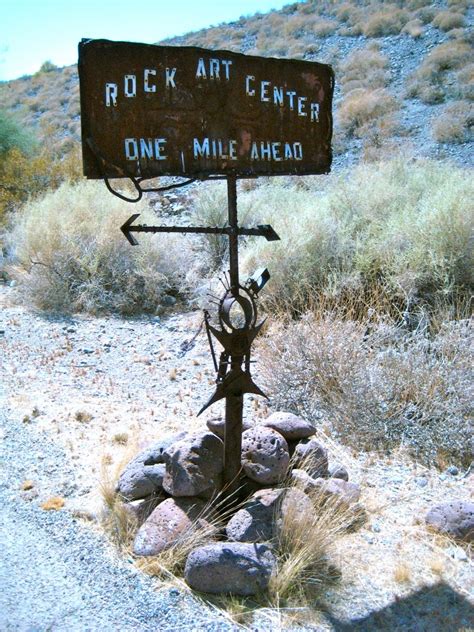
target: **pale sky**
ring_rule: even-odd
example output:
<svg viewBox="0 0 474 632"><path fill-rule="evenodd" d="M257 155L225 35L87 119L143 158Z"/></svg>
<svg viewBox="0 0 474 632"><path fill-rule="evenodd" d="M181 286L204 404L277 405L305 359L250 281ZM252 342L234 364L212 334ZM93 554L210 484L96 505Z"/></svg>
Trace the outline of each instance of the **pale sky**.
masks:
<svg viewBox="0 0 474 632"><path fill-rule="evenodd" d="M52 0L0 0L0 80L6 80L36 72L44 61L49 60L59 66L69 65L77 62L77 44L83 38L101 38L148 43L154 43L164 38L235 20L242 16L281 8L292 0Z"/></svg>

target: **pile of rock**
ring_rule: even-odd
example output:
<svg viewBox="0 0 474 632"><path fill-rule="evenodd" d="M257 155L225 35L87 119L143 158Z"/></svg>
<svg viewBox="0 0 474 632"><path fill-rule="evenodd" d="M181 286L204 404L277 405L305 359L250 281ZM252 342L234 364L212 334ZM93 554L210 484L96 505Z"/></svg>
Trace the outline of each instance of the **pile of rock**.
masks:
<svg viewBox="0 0 474 632"><path fill-rule="evenodd" d="M242 437L242 474L238 485L247 500L232 514L220 536L221 540L197 548L190 553L186 562L185 579L192 588L204 592L248 595L265 590L276 562L271 543L278 527L275 515L284 516L290 507L299 511L314 511L314 506L306 492L317 490L325 497L331 497L348 506L355 506L361 492L356 484L348 482L348 471L338 463L329 468L326 448L312 437L315 433L313 426L294 414L276 412L257 426L245 425ZM210 420L207 431L194 434L181 433L159 441L133 459L121 474L116 490L128 502L140 525L134 541L133 552L140 556L154 556L171 546L197 526L203 527L212 535L214 527L209 519L209 502L222 487L224 421ZM291 481L291 485L281 485L286 481Z"/></svg>

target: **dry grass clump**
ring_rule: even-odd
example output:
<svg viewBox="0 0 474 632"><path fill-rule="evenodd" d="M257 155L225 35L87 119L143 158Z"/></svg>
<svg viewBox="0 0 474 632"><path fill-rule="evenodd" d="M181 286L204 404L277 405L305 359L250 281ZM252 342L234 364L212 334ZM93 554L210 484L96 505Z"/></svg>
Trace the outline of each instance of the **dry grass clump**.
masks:
<svg viewBox="0 0 474 632"><path fill-rule="evenodd" d="M82 311L93 313L108 311L126 314L156 311L163 293L183 290L184 277L191 264L183 237L162 236L158 239L141 239L140 247L132 248L120 231L120 227L130 215L129 205L112 196L100 183L83 182L75 185L64 184L56 191L47 193L43 198L32 201L13 215L11 231L7 238L16 263L10 272L18 279L22 297L41 309L65 312ZM142 221L153 220L154 216L144 203L138 207Z"/></svg>
<svg viewBox="0 0 474 632"><path fill-rule="evenodd" d="M408 20L409 14L395 5L386 4L382 10L373 12L369 12L365 15L365 19L362 25L362 32L367 37L378 37L390 35L395 35L400 33L403 27Z"/></svg>
<svg viewBox="0 0 474 632"><path fill-rule="evenodd" d="M296 607L302 616L306 616L304 610L313 607L318 597L327 586L339 578L340 573L330 562L330 558L339 538L348 532L353 525L356 514L354 509L334 498L329 498L319 490L305 491L310 504L300 503L297 495L290 503L287 496L284 502L285 510L281 512L282 502L277 509L275 516L276 531L274 549L277 559L277 567L270 580L268 597L271 605L276 609L289 610L291 616L292 608ZM299 488L289 486L288 492Z"/></svg>
<svg viewBox="0 0 474 632"><path fill-rule="evenodd" d="M440 29L444 31L448 31L454 28L463 28L465 25L465 18L461 13L457 13L452 11L440 11L436 15L432 21L433 26Z"/></svg>
<svg viewBox="0 0 474 632"><path fill-rule="evenodd" d="M469 320L445 322L437 333L428 334L419 313L418 330L408 332L404 325L394 325L390 320L372 317L361 323L343 319L335 312L307 314L297 322L278 323L260 344L259 370L269 394L276 407L302 414L317 425L318 420L341 441L357 449L390 450L403 446L417 459L427 464L436 464L439 457L468 465L472 457L472 424L470 417L473 402L469 398L472 375L472 336Z"/></svg>
<svg viewBox="0 0 474 632"><path fill-rule="evenodd" d="M338 23L333 20L317 19L312 27L312 32L318 37L325 37L332 34L336 31L338 27Z"/></svg>
<svg viewBox="0 0 474 632"><path fill-rule="evenodd" d="M121 550L129 550L138 526L137 516L133 512L127 505L121 495L116 492L116 486L121 470L127 459L125 457L112 471L108 466L107 459L103 457L101 465L101 471L100 492L103 504L103 510L101 516L101 525L106 534L117 548ZM131 455L132 451L130 448L129 452Z"/></svg>
<svg viewBox="0 0 474 632"><path fill-rule="evenodd" d="M358 49L349 54L339 66L340 82L343 94L349 94L353 89L366 88L375 89L385 87L389 81L388 66L388 59L380 51L379 47L372 44L361 49Z"/></svg>
<svg viewBox="0 0 474 632"><path fill-rule="evenodd" d="M57 511L63 508L65 504L65 499L61 497L52 497L45 501L41 504L41 508L46 511Z"/></svg>
<svg viewBox="0 0 474 632"><path fill-rule="evenodd" d="M456 101L446 106L440 115L434 121L432 129L435 140L441 143L460 143L469 142L473 138L474 110L474 104L464 101Z"/></svg>
<svg viewBox="0 0 474 632"><path fill-rule="evenodd" d="M410 76L407 85L407 96L416 97L429 104L443 102L446 98L459 97L463 87L458 75L472 59L472 48L468 43L462 40L456 40L439 45L432 50L415 73Z"/></svg>
<svg viewBox="0 0 474 632"><path fill-rule="evenodd" d="M464 170L430 161L408 162L404 159L358 166L349 175L338 178L309 178L296 184L278 178L250 192L242 192L241 199L258 204L262 223L270 223L282 238L280 242L268 244L262 240L250 240L243 253L242 270L250 273L263 264L268 265L272 278L262 295L262 300L272 309L278 308L290 313L307 310L313 302L324 300L364 311L373 303L374 297L394 313L405 310L408 302L435 306L438 301L454 304L460 298L470 296L472 292L471 203L474 193L472 180Z"/></svg>
<svg viewBox="0 0 474 632"><path fill-rule="evenodd" d="M402 30L402 32L407 34L415 39L419 38L424 33L423 22L421 19L416 18L406 23Z"/></svg>
<svg viewBox="0 0 474 632"><path fill-rule="evenodd" d="M399 103L388 91L382 88L375 89L357 88L346 95L341 104L337 113L336 118L339 127L350 137L362 137L376 129L380 129L382 124L387 125L387 117L391 123L387 126L389 130L396 125L393 117L399 108Z"/></svg>

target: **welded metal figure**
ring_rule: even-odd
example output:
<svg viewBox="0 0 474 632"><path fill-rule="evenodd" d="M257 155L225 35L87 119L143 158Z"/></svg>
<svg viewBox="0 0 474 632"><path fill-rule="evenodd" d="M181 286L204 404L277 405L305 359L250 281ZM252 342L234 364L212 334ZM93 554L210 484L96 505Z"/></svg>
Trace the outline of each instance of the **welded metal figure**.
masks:
<svg viewBox="0 0 474 632"><path fill-rule="evenodd" d="M242 397L246 392L266 397L265 393L254 383L250 373L251 355L251 345L263 326L264 320L257 325L257 316L256 297L260 288L256 275L248 280L245 286L239 286L235 288L228 287L219 303L218 314L220 329L211 325L209 312L205 311L205 324L215 368L217 373L215 393L201 409L198 415L216 402L230 396ZM223 346L218 366L216 361L212 336ZM264 284L269 277L268 271L264 270L259 274L259 278L265 278Z"/></svg>

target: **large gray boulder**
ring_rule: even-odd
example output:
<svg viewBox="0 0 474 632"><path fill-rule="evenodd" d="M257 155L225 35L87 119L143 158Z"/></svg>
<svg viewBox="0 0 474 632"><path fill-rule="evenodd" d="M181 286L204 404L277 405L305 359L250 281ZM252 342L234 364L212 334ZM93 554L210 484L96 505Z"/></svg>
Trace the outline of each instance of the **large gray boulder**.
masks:
<svg viewBox="0 0 474 632"><path fill-rule="evenodd" d="M180 441L173 443L164 453L166 465L166 470L163 480L163 488L169 494L175 497L196 496L211 497L214 492L221 487L221 476L223 469L223 443L213 432L205 432L191 435Z"/></svg>
<svg viewBox="0 0 474 632"><path fill-rule="evenodd" d="M290 481L300 490L311 494L321 496L323 500L330 498L336 498L348 505L358 502L360 495L360 486L354 483L338 478L325 479L320 477L316 478L311 477L305 470L293 469L291 473Z"/></svg>
<svg viewBox="0 0 474 632"><path fill-rule="evenodd" d="M180 538L197 526L211 528L204 518L205 502L195 498L168 498L159 504L138 530L133 545L134 554L142 556L149 556L156 555L173 545Z"/></svg>
<svg viewBox="0 0 474 632"><path fill-rule="evenodd" d="M298 416L287 412L275 412L262 422L262 426L271 428L277 431L288 441L299 440L307 438L315 434L316 430L309 422Z"/></svg>
<svg viewBox="0 0 474 632"><path fill-rule="evenodd" d="M302 469L308 472L308 474L314 478L322 477L325 478L328 476L328 458L327 451L321 443L314 439L302 440L296 447L292 458L294 467L298 469Z"/></svg>
<svg viewBox="0 0 474 632"><path fill-rule="evenodd" d="M427 526L445 535L468 542L474 542L474 503L467 501L453 501L447 503L441 504L434 507L426 514L425 521Z"/></svg>
<svg viewBox="0 0 474 632"><path fill-rule="evenodd" d="M142 499L162 491L162 485L165 472L165 466L164 453L173 443L182 439L186 436L186 432L167 436L155 442L136 456L132 461L130 461L121 474L116 487L116 491L125 499L130 501L135 500Z"/></svg>
<svg viewBox="0 0 474 632"><path fill-rule="evenodd" d="M267 489L256 492L242 508L236 512L227 525L226 532L229 539L233 541L255 542L272 540L285 517L290 517L295 520L299 517L303 517L314 511L312 502L308 496L300 490L295 488L281 488L279 489Z"/></svg>
<svg viewBox="0 0 474 632"><path fill-rule="evenodd" d="M255 492L252 496L244 505L241 509L237 511L227 524L226 530L227 536L231 541L250 542L259 542L271 540L274 536L276 512L283 489L266 489Z"/></svg>
<svg viewBox="0 0 474 632"><path fill-rule="evenodd" d="M246 431L242 435L242 464L243 470L247 477L264 485L271 485L280 482L285 476L287 472L289 461L289 454L287 442L279 432L269 428L260 426Z"/></svg>
<svg viewBox="0 0 474 632"><path fill-rule="evenodd" d="M313 480L313 489L321 493L323 497L337 499L347 505L351 505L357 503L360 497L361 490L359 485L355 483L345 481L341 479L334 478L328 479L318 478Z"/></svg>
<svg viewBox="0 0 474 632"><path fill-rule="evenodd" d="M254 544L235 542L220 542L200 547L191 552L187 559L184 573L186 581L191 588L198 591L216 594L253 595L264 591L267 587L276 562L275 558L269 546L265 544Z"/></svg>

